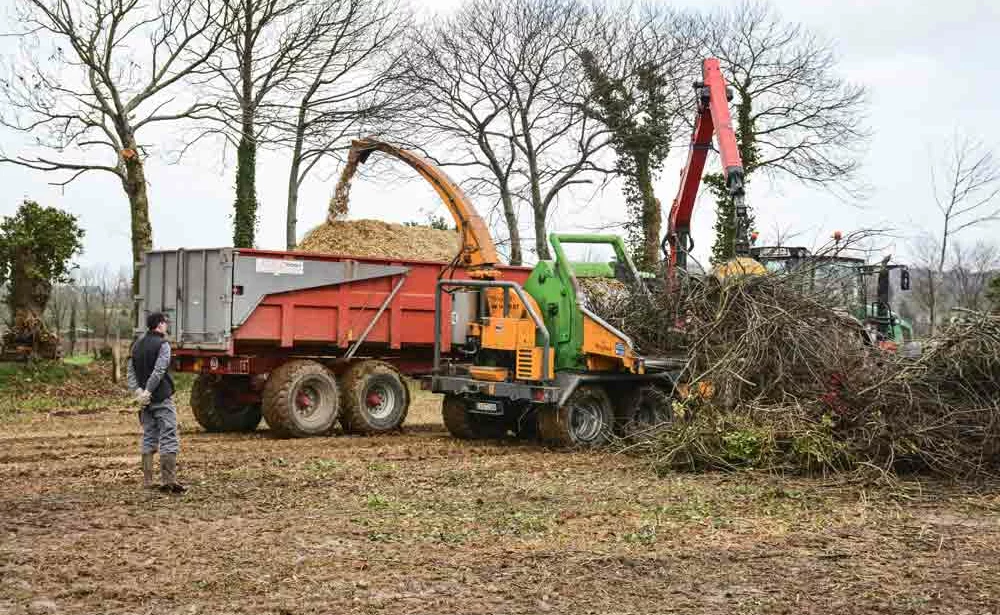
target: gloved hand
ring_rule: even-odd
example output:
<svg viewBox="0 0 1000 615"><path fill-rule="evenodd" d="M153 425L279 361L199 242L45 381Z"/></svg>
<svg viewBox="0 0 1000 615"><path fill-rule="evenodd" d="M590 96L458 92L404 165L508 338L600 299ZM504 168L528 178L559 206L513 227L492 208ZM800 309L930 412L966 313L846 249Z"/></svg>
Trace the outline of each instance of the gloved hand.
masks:
<svg viewBox="0 0 1000 615"><path fill-rule="evenodd" d="M151 393L142 388L136 388L134 391L134 397L136 402L140 407L144 407L148 405L151 397Z"/></svg>

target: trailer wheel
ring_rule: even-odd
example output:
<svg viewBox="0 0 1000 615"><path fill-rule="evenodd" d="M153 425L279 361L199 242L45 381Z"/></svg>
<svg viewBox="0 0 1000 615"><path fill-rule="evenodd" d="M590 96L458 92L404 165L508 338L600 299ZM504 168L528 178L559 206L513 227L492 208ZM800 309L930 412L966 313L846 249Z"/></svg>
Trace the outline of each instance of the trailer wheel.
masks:
<svg viewBox="0 0 1000 615"><path fill-rule="evenodd" d="M309 360L297 360L283 364L271 373L265 386L263 396L263 414L273 433L280 437L303 437L319 435L327 435L333 431L339 414L339 392L335 376L322 364Z"/></svg>
<svg viewBox="0 0 1000 615"><path fill-rule="evenodd" d="M626 437L639 438L649 435L651 429L669 423L673 420L673 398L669 387L655 384L647 384L636 388L622 398L618 416L622 434Z"/></svg>
<svg viewBox="0 0 1000 615"><path fill-rule="evenodd" d="M450 434L455 438L467 440L503 438L507 432L506 426L502 421L492 420L486 417L480 417L468 412L467 403L463 397L456 395L446 394L442 403L442 415L443 421Z"/></svg>
<svg viewBox="0 0 1000 615"><path fill-rule="evenodd" d="M568 448L589 448L601 446L608 443L612 435L614 426L614 416L611 402L607 393L602 387L593 385L584 385L575 390L564 405L559 407L553 405L541 408L538 413L538 432L541 439L550 445Z"/></svg>
<svg viewBox="0 0 1000 615"><path fill-rule="evenodd" d="M241 403L238 397L241 392L249 388L249 382L243 378L223 377L201 373L196 379L192 387L190 404L196 420L207 432L250 432L256 430L262 418L261 404Z"/></svg>
<svg viewBox="0 0 1000 615"><path fill-rule="evenodd" d="M410 400L409 390L399 373L392 365L381 361L369 360L351 366L340 378L342 411L340 422L346 433L379 434L399 429L407 416Z"/></svg>

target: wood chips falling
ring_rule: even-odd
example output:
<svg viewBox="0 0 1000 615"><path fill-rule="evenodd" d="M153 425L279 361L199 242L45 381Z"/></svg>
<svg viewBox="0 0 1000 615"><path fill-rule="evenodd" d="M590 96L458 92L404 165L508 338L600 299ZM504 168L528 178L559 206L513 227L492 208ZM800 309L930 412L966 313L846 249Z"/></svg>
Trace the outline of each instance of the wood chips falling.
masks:
<svg viewBox="0 0 1000 615"><path fill-rule="evenodd" d="M357 256L439 261L451 262L461 249L457 231L435 229L424 226L408 226L376 220L339 220L329 221L311 230L295 249L307 252Z"/></svg>

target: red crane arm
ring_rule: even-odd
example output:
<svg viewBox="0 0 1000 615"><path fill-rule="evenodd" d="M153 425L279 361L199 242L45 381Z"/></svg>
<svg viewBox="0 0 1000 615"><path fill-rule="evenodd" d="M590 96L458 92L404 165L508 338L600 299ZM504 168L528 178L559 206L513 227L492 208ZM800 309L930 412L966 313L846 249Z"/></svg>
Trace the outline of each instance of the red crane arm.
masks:
<svg viewBox="0 0 1000 615"><path fill-rule="evenodd" d="M716 135L728 191L736 203L737 213L736 254L749 253L748 225L746 221L746 211L743 201L743 181L744 171L728 106L730 95L717 58L709 58L703 61L703 80L695 83L697 106L697 115L686 164L682 171L678 193L673 202L669 216L667 233L664 242L664 252L669 243L667 277L672 280L677 267L686 267L686 255L693 247L690 235L690 227L693 210L708 153L712 148L712 136Z"/></svg>

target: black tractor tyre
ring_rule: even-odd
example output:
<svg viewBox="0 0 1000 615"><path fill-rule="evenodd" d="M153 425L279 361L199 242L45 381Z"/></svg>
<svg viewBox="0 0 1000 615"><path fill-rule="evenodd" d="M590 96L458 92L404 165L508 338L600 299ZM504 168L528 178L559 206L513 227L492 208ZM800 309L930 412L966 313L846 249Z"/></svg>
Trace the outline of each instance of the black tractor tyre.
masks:
<svg viewBox="0 0 1000 615"><path fill-rule="evenodd" d="M253 432L258 426L262 417L261 404L238 403L236 396L250 385L247 378L228 377L206 374L201 374L196 379L191 389L190 404L196 421L208 432Z"/></svg>
<svg viewBox="0 0 1000 615"><path fill-rule="evenodd" d="M593 448L606 445L612 437L614 428L614 413L608 393L602 387L595 385L583 385L575 390L563 406L550 405L539 409L538 416L538 435L543 442L552 446L563 448Z"/></svg>
<svg viewBox="0 0 1000 615"><path fill-rule="evenodd" d="M673 421L673 398L671 389L668 385L660 384L644 384L623 395L618 405L617 419L620 429L621 435L627 438L641 438L650 435L655 428L668 424Z"/></svg>
<svg viewBox="0 0 1000 615"><path fill-rule="evenodd" d="M446 394L442 403L442 416L444 424L453 437L466 440L491 439L498 439L507 436L507 429L502 419L498 420L491 417L481 417L467 411L467 400L458 395Z"/></svg>
<svg viewBox="0 0 1000 615"><path fill-rule="evenodd" d="M352 366L340 376L341 404L340 422L346 433L371 435L399 430L406 419L410 403L410 394L407 386L399 372L391 365L382 361L366 360Z"/></svg>
<svg viewBox="0 0 1000 615"><path fill-rule="evenodd" d="M263 415L274 435L281 437L304 437L330 434L335 429L340 409L339 389L334 374L321 364L310 360L295 360L284 364L271 372L263 391Z"/></svg>

